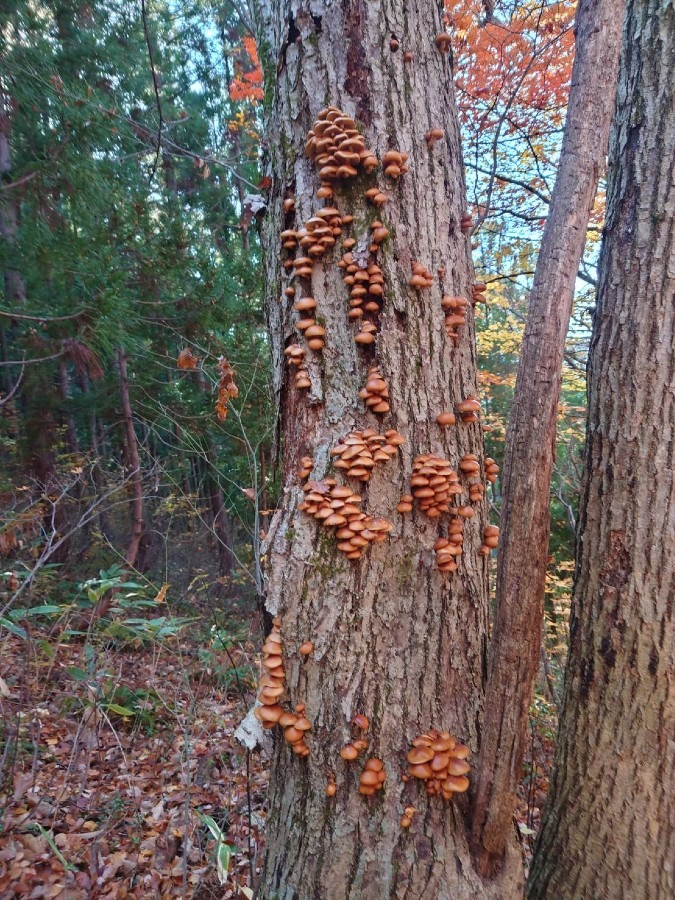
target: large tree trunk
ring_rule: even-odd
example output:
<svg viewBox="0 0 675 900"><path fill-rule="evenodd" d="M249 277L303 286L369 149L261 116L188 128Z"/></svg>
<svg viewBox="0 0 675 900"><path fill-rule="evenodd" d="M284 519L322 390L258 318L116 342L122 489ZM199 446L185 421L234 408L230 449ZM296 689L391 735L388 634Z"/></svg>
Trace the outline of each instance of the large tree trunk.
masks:
<svg viewBox="0 0 675 900"><path fill-rule="evenodd" d="M502 537L498 563L496 607L471 835L483 871L487 873L499 865L512 824L528 731L528 715L534 681L539 668L550 523L550 485L555 446L562 361L572 308L576 275L583 252L588 221L593 206L599 175L604 165L617 79L624 0L579 0L576 22L576 52L559 168L536 267L505 450L501 522Z"/></svg>
<svg viewBox="0 0 675 900"><path fill-rule="evenodd" d="M675 360L675 111L675 7L660 0L629 0L616 115L611 137L606 235L601 258L599 293L589 360L589 409L586 463L566 688L555 767L531 876L531 898L601 897L605 900L640 900L675 897L675 635L673 605L675 589L675 398L672 391Z"/></svg>
<svg viewBox="0 0 675 900"><path fill-rule="evenodd" d="M402 494L408 493L412 462L416 455L434 451L448 458L455 469L464 453L483 454L480 424L438 427L436 416L477 391L472 310L455 346L445 333L441 294L472 296L469 239L460 229L465 193L449 56L442 54L433 40L442 29L439 6L429 0L338 3L316 0L309 15L302 3L261 0L258 5L259 43L268 79L267 145L274 182L265 226L269 312L275 383L280 400L283 453L282 509L273 519L264 549L269 559L267 606L281 616L290 704L305 702L311 723L309 758L295 757L282 739L276 743L261 897L379 900L383 898L510 898L519 894L521 861L514 837L501 877L486 886L475 872L469 855L466 794L449 805L438 797L428 800L420 781L402 782L410 741L430 727L448 730L475 749L486 668L488 605L486 560L478 553L488 513L482 502L464 528L464 551L457 572L445 576L436 569L433 545L448 521L395 512ZM353 226L314 267L311 282L295 279L296 299L312 294L327 333L323 354L308 352L311 389L299 391L283 366L283 347L295 340L293 302L281 292L290 282L281 267L280 231L299 227L327 202L317 199L318 169L304 154L305 139L319 110L333 103L355 118L379 158L392 147L410 153L410 171L394 181L378 172L349 181L328 203L354 216ZM394 522L388 542L371 545L361 559L349 562L336 548L336 537L297 507L304 497L296 470L303 455L314 458L313 480L332 473L328 451L353 428L396 429L406 440L394 460L377 467L368 486L348 481L364 498L363 509ZM347 318L349 291L337 266L346 234L356 237L358 257L366 258L371 221L382 219L391 233L377 254L386 289L376 346L363 349L353 341L356 329ZM356 792L364 760L346 763L338 755L351 733L349 722L358 711L370 717L370 754L383 759L388 779L384 790L371 799ZM365 410L358 394L374 361L389 385L391 410L382 420ZM422 262L434 275L432 289L418 292L409 287L412 261ZM384 188L391 200L379 210L367 205L362 194L375 184ZM400 816L408 804L418 808L410 830L400 828ZM286 193L295 195L295 214L284 216L281 202ZM302 663L297 646L313 640L314 653ZM338 794L329 798L324 791L331 771L335 773ZM440 128L444 136L429 147L424 133ZM401 45L397 53L389 46L394 34Z"/></svg>

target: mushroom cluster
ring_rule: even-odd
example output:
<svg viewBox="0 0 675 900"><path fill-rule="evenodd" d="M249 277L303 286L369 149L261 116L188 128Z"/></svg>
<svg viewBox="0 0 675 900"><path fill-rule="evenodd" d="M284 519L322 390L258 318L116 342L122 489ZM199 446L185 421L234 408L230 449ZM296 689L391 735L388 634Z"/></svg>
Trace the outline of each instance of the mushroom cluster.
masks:
<svg viewBox="0 0 675 900"><path fill-rule="evenodd" d="M342 233L342 227L349 224L352 220L351 216L341 216L340 211L333 207L322 207L306 222L304 227L298 230L286 229L281 234L282 245L285 249L292 250L299 246L301 252L306 253L309 263L302 257L292 262L292 266L297 270L309 265L310 271L314 260L321 257L331 247L335 245L337 239Z"/></svg>
<svg viewBox="0 0 675 900"><path fill-rule="evenodd" d="M403 514L412 512L413 506L413 495L408 494L404 494L396 508L398 512Z"/></svg>
<svg viewBox="0 0 675 900"><path fill-rule="evenodd" d="M359 132L353 119L334 106L329 106L321 111L307 137L305 148L306 155L319 166L319 175L322 180L329 182L333 179L344 179L356 177L360 166L367 173L372 172L378 165L377 159L373 152L366 148L364 138Z"/></svg>
<svg viewBox="0 0 675 900"><path fill-rule="evenodd" d="M384 168L384 174L395 179L408 171L407 161L410 155L393 149L386 152L382 159L382 164Z"/></svg>
<svg viewBox="0 0 675 900"><path fill-rule="evenodd" d="M382 436L373 429L365 429L351 432L331 450L331 456L337 457L334 462L335 468L342 469L348 477L353 477L363 482L369 482L373 469L378 462L386 462L396 454L397 447L404 443L405 439L393 429L386 431Z"/></svg>
<svg viewBox="0 0 675 900"><path fill-rule="evenodd" d="M484 295L487 289L487 285L483 282L475 282L472 287L472 300L473 306L480 302L485 303L486 299Z"/></svg>
<svg viewBox="0 0 675 900"><path fill-rule="evenodd" d="M239 393L238 388L234 380L234 369L225 357L221 357L216 365L216 369L219 374L218 391L215 409L217 417L219 421L224 421L227 417L229 409L229 400L237 397Z"/></svg>
<svg viewBox="0 0 675 900"><path fill-rule="evenodd" d="M371 203L376 206L383 206L389 199L388 195L378 188L374 187L367 190L364 193L365 198Z"/></svg>
<svg viewBox="0 0 675 900"><path fill-rule="evenodd" d="M485 476L488 482L492 484L496 483L497 476L500 470L494 459L486 456L484 463Z"/></svg>
<svg viewBox="0 0 675 900"><path fill-rule="evenodd" d="M451 511L450 503L452 496L463 493L457 474L452 468L448 460L434 454L425 454L417 457L414 461L410 482L413 495L419 504L419 508L430 518L437 518L441 513Z"/></svg>
<svg viewBox="0 0 675 900"><path fill-rule="evenodd" d="M384 295L384 278L381 267L375 261L364 267L358 264L351 253L346 253L337 265L344 270L343 280L350 290L350 296L348 318L361 321L359 333L355 336L355 341L360 344L371 344L375 342L375 335L378 328L371 322L366 322L361 319L365 315L376 316L380 310ZM373 231L373 239L388 235L387 229L376 227ZM377 244L373 244L370 251L377 250ZM377 222L372 224L381 227L381 223Z"/></svg>
<svg viewBox="0 0 675 900"><path fill-rule="evenodd" d="M435 542L434 547L436 554L436 563L439 570L444 573L450 573L457 570L458 557L462 554L463 536L463 519L460 517L453 517L450 522L448 528L448 538L441 537Z"/></svg>
<svg viewBox="0 0 675 900"><path fill-rule="evenodd" d="M296 367L295 380L296 387L299 389L306 389L311 387L308 370L304 367L304 359L306 351L299 344L291 344L284 350L284 354L288 359L289 366Z"/></svg>
<svg viewBox="0 0 675 900"><path fill-rule="evenodd" d="M297 473L298 477L303 480L309 476L314 467L313 461L310 456L305 456L300 460L300 464Z"/></svg>
<svg viewBox="0 0 675 900"><path fill-rule="evenodd" d="M361 732L361 737L354 738L348 743L341 748L340 753L341 758L347 761L353 761L358 757L359 753L366 749L368 745L368 741L363 738L363 734L368 730L370 723L368 718L363 714L356 714L350 723L357 733Z"/></svg>
<svg viewBox="0 0 675 900"><path fill-rule="evenodd" d="M412 267L412 274L409 280L409 285L417 290L427 289L433 286L433 274L421 263L413 261L411 265Z"/></svg>
<svg viewBox="0 0 675 900"><path fill-rule="evenodd" d="M363 501L360 496L347 487L337 485L336 479L328 478L323 481L308 481L303 488L307 498L297 507L322 522L325 528L337 528L336 535L339 540L337 547L349 559L358 559L369 544L383 542L394 526L385 519L368 515L360 511L359 504Z"/></svg>
<svg viewBox="0 0 675 900"><path fill-rule="evenodd" d="M335 796L337 790L337 786L335 780L335 776L333 772L329 772L328 781L325 791L327 796L331 797Z"/></svg>
<svg viewBox="0 0 675 900"><path fill-rule="evenodd" d="M500 530L498 526L490 525L485 527L484 532L483 543L478 551L483 555L489 555L491 549L495 549L498 547Z"/></svg>
<svg viewBox="0 0 675 900"><path fill-rule="evenodd" d="M373 796L377 791L382 789L386 780L386 775L383 762L374 756L366 760L365 765L360 777L358 790L360 794L367 796Z"/></svg>
<svg viewBox="0 0 675 900"><path fill-rule="evenodd" d="M460 416L463 423L466 424L476 423L479 421L478 414L481 409L480 402L473 394L466 398L466 399L455 404L456 411Z"/></svg>
<svg viewBox="0 0 675 900"><path fill-rule="evenodd" d="M473 222L471 214L467 212L468 213L463 214L460 221L460 228L463 234L468 234L472 232L473 228Z"/></svg>
<svg viewBox="0 0 675 900"><path fill-rule="evenodd" d="M481 480L480 481L481 469L480 464L475 453L466 453L459 462L459 470L465 477L471 479L469 483L469 499L471 503L479 503L483 498L483 494L485 489Z"/></svg>
<svg viewBox="0 0 675 900"><path fill-rule="evenodd" d="M378 367L372 365L368 370L366 384L364 388L359 391L359 397L364 400L366 406L373 412L379 414L384 414L390 411L390 406L388 402L389 392L388 387Z"/></svg>
<svg viewBox="0 0 675 900"><path fill-rule="evenodd" d="M402 816L400 820L400 826L405 829L410 827L414 816L417 811L415 807L409 806L406 807Z"/></svg>
<svg viewBox="0 0 675 900"><path fill-rule="evenodd" d="M409 775L424 781L429 797L441 794L446 801L451 800L454 794L465 792L469 786L467 775L470 771L470 766L467 761L469 749L466 745L460 744L448 733L431 730L412 741L412 748L407 755Z"/></svg>
<svg viewBox="0 0 675 900"><path fill-rule="evenodd" d="M434 146L435 142L442 139L444 136L444 131L440 128L433 128L425 133L425 139L430 149Z"/></svg>
<svg viewBox="0 0 675 900"><path fill-rule="evenodd" d="M308 756L310 751L305 741L306 732L311 729L311 724L305 715L305 704L298 704L295 708L295 714L281 707L280 700L286 690L280 620L275 618L270 632L262 649L263 655L263 665L267 671L260 679L258 698L260 705L255 710L255 715L265 729L270 729L279 724L284 730L284 737L291 746L293 752L300 756Z"/></svg>
<svg viewBox="0 0 675 900"><path fill-rule="evenodd" d="M447 336L456 341L459 338L458 329L466 323L466 311L469 305L468 301L464 297L458 296L443 296L441 303L442 307L445 312L445 327Z"/></svg>

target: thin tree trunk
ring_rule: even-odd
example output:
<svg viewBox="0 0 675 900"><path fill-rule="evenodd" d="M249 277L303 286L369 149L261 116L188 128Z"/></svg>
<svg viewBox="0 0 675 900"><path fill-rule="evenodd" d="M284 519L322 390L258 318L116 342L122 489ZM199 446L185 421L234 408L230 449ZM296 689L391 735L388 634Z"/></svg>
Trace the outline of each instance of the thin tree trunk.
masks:
<svg viewBox="0 0 675 900"><path fill-rule="evenodd" d="M434 43L442 27L439 5L428 0L339 3L315 0L310 16L302 3L260 0L258 41L267 74L278 74L267 122L268 150L275 178L265 227L268 285L268 314L284 451L281 509L273 518L263 550L270 562L266 588L268 611L281 616L290 704L305 703L311 724L309 758L293 756L283 739L277 743L271 778L270 813L260 897L335 900L518 897L522 863L515 842L499 879L485 885L472 867L468 842L466 794L452 803L428 797L419 781L400 779L412 739L432 727L451 732L476 749L485 674L488 612L487 563L478 552L487 518L487 504L478 503L464 530L464 550L458 572L445 576L436 569L433 545L448 523L394 509L409 486L413 458L432 451L448 458L455 469L464 453L483 454L480 424L440 428L435 417L477 391L472 311L456 344L445 335L442 294L472 296L469 238L459 229L466 202L449 58ZM367 145L381 157L390 148L410 152L410 171L394 181L379 172L352 180L327 203L355 217L350 229L314 268L311 284L282 273L279 234L284 228L298 228L327 202L315 198L319 182L316 166L303 154L307 133L324 105L337 104L363 128ZM328 451L353 428L395 429L406 439L395 459L377 468L367 487L348 481L364 497L363 510L390 520L395 527L386 543L371 545L360 560L349 562L336 548L337 538L297 508L304 495L296 471L303 455L314 458L313 480L332 474ZM391 234L376 256L384 274L386 294L375 347L362 348L354 342L355 328L347 317L349 293L337 264L347 234L358 240L354 253L366 260L372 221L384 221ZM282 363L284 347L296 339L292 300L281 291L292 283L298 298L312 294L327 335L322 354L307 352L311 389L299 391ZM360 711L371 721L368 753L383 760L388 780L379 797L364 797L356 791L363 762L345 763L338 753L351 734L350 719ZM365 410L358 396L371 364L377 363L390 389L391 412L381 420ZM433 274L433 288L418 293L409 286L412 261L422 262ZM363 192L378 184L391 199L379 210L367 205ZM408 804L418 809L411 829L403 829L398 822ZM295 215L285 216L281 205L287 191L295 196ZM308 639L315 645L312 655L303 662L297 646ZM438 127L444 135L430 147L424 133ZM336 773L337 795L325 794L330 771ZM400 53L390 49L392 33L398 35Z"/></svg>
<svg viewBox="0 0 675 900"><path fill-rule="evenodd" d="M14 189L7 189L5 183L10 177L12 167L11 150L11 98L1 83L0 85L0 180L5 188L0 194L0 238L11 245L15 240L19 222L18 211L18 191ZM8 304L22 304L25 300L25 284L21 273L9 266L4 272L4 285L5 299Z"/></svg>
<svg viewBox="0 0 675 900"><path fill-rule="evenodd" d="M675 7L660 0L629 0L616 115L611 137L606 230L600 265L599 293L589 360L589 414L568 667L559 739L547 806L532 868L529 891L532 898L601 897L605 900L664 900L675 896L675 620L675 398L672 387L675 362L675 133Z"/></svg>
<svg viewBox="0 0 675 900"><path fill-rule="evenodd" d="M143 529L143 514L144 510L143 495L143 483L138 444L130 399L126 353L120 346L117 351L119 376L119 385L126 439L127 455L127 462L131 473L130 478L132 497L130 509L131 513L131 530L126 553L126 560L130 567L136 566Z"/></svg>
<svg viewBox="0 0 675 900"><path fill-rule="evenodd" d="M68 370L68 364L63 358L59 363L58 374L59 372L59 388L61 399L63 402L63 413L66 424L66 434L68 447L70 454L75 454L79 453L79 444L76 421L71 408L72 398L72 387L70 377Z"/></svg>
<svg viewBox="0 0 675 900"><path fill-rule="evenodd" d="M481 738L476 795L472 813L472 842L482 873L489 874L499 867L513 822L516 795L527 737L528 714L534 680L539 667L550 519L549 500L563 353L572 307L576 274L585 244L586 230L606 152L610 118L614 104L624 0L579 0L576 27L577 47L559 168L536 268L505 450L501 547L498 559L496 609Z"/></svg>
<svg viewBox="0 0 675 900"><path fill-rule="evenodd" d="M216 450L210 437L206 434L203 439L203 447L205 463L205 488L212 515L214 533L218 544L219 568L219 576L224 577L229 577L233 574L234 566L234 556L232 550L232 538L227 510L224 501L223 491L219 481L216 465Z"/></svg>

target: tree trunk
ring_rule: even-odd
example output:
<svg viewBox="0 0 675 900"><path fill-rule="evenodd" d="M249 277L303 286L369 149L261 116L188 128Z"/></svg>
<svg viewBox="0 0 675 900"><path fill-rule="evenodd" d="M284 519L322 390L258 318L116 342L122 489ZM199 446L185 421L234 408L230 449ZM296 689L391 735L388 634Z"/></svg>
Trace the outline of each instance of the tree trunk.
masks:
<svg viewBox="0 0 675 900"><path fill-rule="evenodd" d="M141 539L143 532L143 514L144 510L143 495L143 482L138 445L130 399L126 353L123 348L119 347L117 352L118 360L120 396L122 404L123 419L125 428L127 455L127 461L130 471L130 479L132 495L131 506L131 531L126 554L126 561L131 568L136 566Z"/></svg>
<svg viewBox="0 0 675 900"><path fill-rule="evenodd" d="M12 165L11 154L11 97L0 84L0 180L4 189L0 194L0 238L9 244L14 242L19 223L18 210L18 190L7 186L5 182L10 180ZM22 274L9 266L3 273L5 300L8 306L25 302L25 285Z"/></svg>
<svg viewBox="0 0 675 900"><path fill-rule="evenodd" d="M211 437L207 434L203 437L203 454L205 465L205 493L211 509L213 524L213 531L218 545L219 573L221 577L231 577L234 569L234 558L232 544L232 538L228 514L225 505L223 491L220 484L216 461L217 453Z"/></svg>
<svg viewBox="0 0 675 900"><path fill-rule="evenodd" d="M449 459L454 470L465 453L483 454L482 431L478 423L440 428L435 417L477 391L472 309L455 345L445 332L441 294L472 296L469 238L459 229L466 201L449 57L434 44L442 26L438 4L427 0L337 3L315 0L311 16L300 3L259 0L258 41L267 76L267 150L274 179L265 226L269 322L283 446L281 510L273 518L263 550L270 562L266 590L268 611L281 616L289 703L305 703L311 724L308 759L293 755L284 740L277 741L271 781L270 810L261 897L379 900L383 898L511 898L520 892L521 860L514 840L500 879L485 885L472 867L468 843L466 794L451 803L427 796L419 780L401 781L412 740L430 727L449 731L476 750L485 674L488 612L487 563L478 552L487 520L487 505L479 502L464 529L464 550L457 573L442 575L435 566L434 541L447 530L447 520L395 512L402 494L408 493L413 458L432 451ZM318 169L304 154L304 142L320 108L333 103L354 118L379 158L391 148L409 152L409 172L395 181L378 172L345 183L327 203L355 217L350 228L314 267L311 280L290 280L281 265L280 231L299 227L327 202L317 199ZM371 545L360 560L348 561L336 548L337 538L297 508L304 496L296 470L303 455L314 458L313 480L333 474L328 453L351 429L397 430L406 440L394 459L377 467L368 486L344 478L363 498L363 510L390 520L394 527L386 543ZM379 218L391 232L376 256L386 283L376 345L364 348L353 341L357 330L347 317L349 293L337 265L347 233L356 239L355 257L367 262L371 223ZM322 354L307 351L310 391L299 390L283 365L283 347L296 340L292 302L309 294L316 299L327 342ZM347 764L338 754L351 735L350 720L359 711L371 720L368 752L384 761L388 781L376 798L356 792L364 760ZM357 396L375 362L389 386L391 410L382 420L366 410ZM433 272L433 287L418 293L408 285L414 260ZM377 185L391 197L380 210L366 204L363 191ZM411 829L402 829L398 821L407 805L418 808ZM315 645L312 655L301 662L297 646L308 639ZM296 212L284 216L282 199L294 194ZM324 793L331 772L335 773L337 792L333 798ZM429 146L424 133L438 127L444 136ZM281 293L292 283L296 289L295 299ZM397 53L390 48L393 34L401 46Z"/></svg>
<svg viewBox="0 0 675 900"><path fill-rule="evenodd" d="M585 244L586 229L594 201L599 175L604 165L617 76L624 0L579 0L576 24L576 53L558 173L537 262L505 450L501 522L502 530L497 579L496 608L481 741L475 804L472 811L472 841L482 871L487 874L499 866L512 824L528 731L528 715L534 681L539 667L550 522L550 485L555 446L562 363L573 300L576 275Z"/></svg>
<svg viewBox="0 0 675 900"><path fill-rule="evenodd" d="M675 363L675 109L672 92L675 81L675 7L660 0L629 0L619 81L617 113L611 136L606 230L600 265L599 293L589 360L589 414L569 657L559 741L546 811L531 873L531 898L601 897L605 900L646 900L675 897L675 682L674 597L675 591L675 468L673 370Z"/></svg>

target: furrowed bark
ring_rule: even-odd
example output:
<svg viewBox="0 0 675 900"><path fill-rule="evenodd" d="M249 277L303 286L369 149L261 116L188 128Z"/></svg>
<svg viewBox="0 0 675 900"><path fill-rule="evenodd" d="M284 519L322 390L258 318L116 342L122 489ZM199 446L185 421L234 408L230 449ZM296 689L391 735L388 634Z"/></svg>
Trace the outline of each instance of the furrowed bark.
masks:
<svg viewBox="0 0 675 900"><path fill-rule="evenodd" d="M586 230L604 160L614 101L624 0L579 0L576 25L576 54L558 173L536 267L506 443L502 486L501 545L498 560L496 607L478 767L476 795L472 813L472 844L481 871L487 875L499 868L513 823L513 814L527 736L528 711L539 662L550 522L549 498L563 355L572 307L576 275L585 244Z"/></svg>
<svg viewBox="0 0 675 900"><path fill-rule="evenodd" d="M659 900L675 896L675 626L673 604L675 593L675 399L672 386L675 366L675 123L675 6L658 1L628 2L616 117L611 136L606 233L601 256L599 290L589 361L589 408L586 456L566 687L559 739L547 806L535 853L529 888L531 898L601 897L605 900Z"/></svg>
<svg viewBox="0 0 675 900"><path fill-rule="evenodd" d="M521 856L513 843L501 878L486 886L472 867L469 851L466 795L451 804L427 797L419 781L401 782L410 741L430 727L449 730L475 749L486 667L488 599L486 561L478 553L488 512L482 503L465 526L464 552L458 572L444 576L437 571L432 547L442 528L418 512L403 516L394 509L408 487L413 457L431 451L445 455L455 467L466 452L482 456L482 432L477 424L440 429L434 417L477 390L472 312L456 346L445 336L441 294L472 296L469 238L460 232L465 193L449 57L440 53L433 40L442 29L438 5L427 0L337 3L315 0L310 8L296 1L262 0L257 4L258 44L266 71L268 159L274 180L264 227L268 286L268 315L283 448L281 509L271 522L264 550L268 562L267 609L281 616L290 704L305 702L311 725L308 759L294 757L283 740L276 739L261 897L336 899L514 897L520 893ZM315 265L311 282L298 296L314 296L327 333L323 354L308 353L311 390L298 392L284 365L283 347L296 340L292 302L281 293L289 282L281 267L280 231L301 225L326 202L316 199L319 180L315 164L304 156L305 138L320 109L332 103L354 117L378 157L393 147L410 153L410 171L395 182L378 172L349 181L328 203L355 217L349 233L367 248L370 223L379 218L392 233L377 255L387 284L376 349L359 349L347 316L349 295L338 267L341 241ZM387 543L372 545L358 562L348 562L336 548L336 538L297 508L304 496L295 471L304 454L314 458L313 480L332 473L328 451L352 428L396 429L407 439L396 458L378 468L367 486L348 482L364 495L363 510L389 518L395 526ZM388 777L385 789L372 799L356 793L363 762L344 763L338 752L352 734L348 721L359 711L371 718L369 754L383 759ZM391 392L391 412L381 420L366 411L358 396L370 364L378 364ZM434 287L419 294L408 286L413 259L434 272ZM391 196L379 210L367 206L362 192L377 184ZM418 809L410 830L400 829L400 815L408 804ZM281 202L287 191L296 197L295 216L284 216ZM445 136L430 149L424 135L431 128L442 128ZM303 662L297 648L306 639L314 642L313 654ZM330 799L325 792L329 772L335 772L338 794ZM401 43L398 53L389 49L392 35Z"/></svg>

